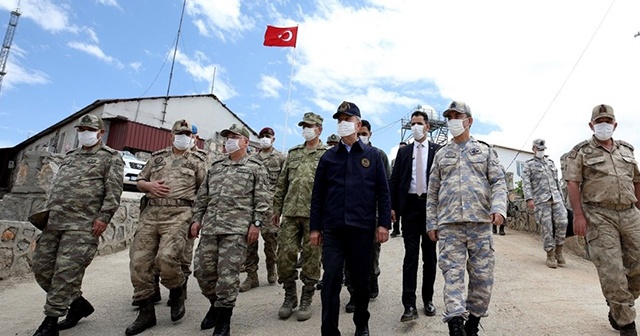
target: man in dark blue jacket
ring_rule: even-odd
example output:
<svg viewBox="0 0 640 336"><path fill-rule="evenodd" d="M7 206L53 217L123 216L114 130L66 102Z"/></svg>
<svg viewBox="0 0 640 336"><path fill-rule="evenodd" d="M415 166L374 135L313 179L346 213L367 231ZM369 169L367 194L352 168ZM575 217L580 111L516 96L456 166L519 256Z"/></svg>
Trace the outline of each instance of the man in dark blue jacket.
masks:
<svg viewBox="0 0 640 336"><path fill-rule="evenodd" d="M342 280L342 269L345 264L351 275L351 283L354 289L355 309L353 318L356 328L355 335L369 335L368 324L369 316L368 307L370 292L370 262L373 248L371 242L375 239L382 244L388 240L391 223L391 209L387 175L382 158L377 150L364 144L357 136L357 131L361 127L360 112L355 103L343 102L332 117L338 120L338 133L341 138L340 143L322 156L317 167L311 202L310 225L310 240L312 245L322 246L324 272L321 296L322 304L322 335L341 335L338 328L340 304L339 299Z"/></svg>

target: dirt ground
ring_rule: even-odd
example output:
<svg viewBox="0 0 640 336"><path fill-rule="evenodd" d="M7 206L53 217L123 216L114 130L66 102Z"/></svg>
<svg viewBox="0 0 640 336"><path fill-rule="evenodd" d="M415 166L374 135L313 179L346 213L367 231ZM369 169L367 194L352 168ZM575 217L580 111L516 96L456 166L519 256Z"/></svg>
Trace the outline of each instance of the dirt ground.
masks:
<svg viewBox="0 0 640 336"><path fill-rule="evenodd" d="M607 323L607 307L601 292L595 268L591 263L572 255L567 256L568 267L551 270L544 265L545 257L539 237L526 233L507 230L507 236L495 236L496 263L495 282L489 316L481 320L481 335L618 335ZM131 304L132 287L129 278L128 251L115 254L96 258L87 271L83 287L84 295L96 309L94 314L83 320L73 329L59 332L62 335L124 335L124 330L137 316ZM448 331L439 314L443 312L442 277L438 269L434 301L438 310L437 317L427 317L423 314L415 321L400 323L403 310L401 300L403 243L400 236L383 245L381 260L380 295L370 306L370 330L373 335L447 335ZM282 287L267 284L263 258L260 265L260 287L239 295L232 319L232 335L319 335L321 310L319 292L314 296L312 319L299 323L294 316L287 320L279 320L276 314L283 299ZM43 318L44 293L31 277L0 281L0 335L32 335ZM170 321L170 308L165 305L169 290L163 289L163 302L155 306L158 324L141 335L212 335L212 330L201 331L199 325L210 303L201 295L196 280L190 277L186 316L176 324ZM343 311L340 316L341 330L344 335L353 334L355 329L350 316ZM347 302L348 295L346 288L342 293L342 306ZM423 307L417 306L422 313Z"/></svg>

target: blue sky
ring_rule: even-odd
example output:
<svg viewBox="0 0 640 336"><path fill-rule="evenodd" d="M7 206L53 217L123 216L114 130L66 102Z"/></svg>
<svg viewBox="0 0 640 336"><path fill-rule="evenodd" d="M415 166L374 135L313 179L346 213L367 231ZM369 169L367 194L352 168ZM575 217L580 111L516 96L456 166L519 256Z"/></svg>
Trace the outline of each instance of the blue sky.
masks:
<svg viewBox="0 0 640 336"><path fill-rule="evenodd" d="M330 116L344 99L360 105L363 117L373 123L373 143L390 153L400 140L399 123L381 130L404 116L419 104L432 106L439 114L451 99L467 101L475 114L472 135L503 146L530 149L531 139L547 138L550 154L557 157L590 134L587 124L592 106L605 102L615 108L620 126L614 135L640 145L637 120L640 65L640 39L632 37L640 28L640 3L630 0L606 1L433 1L411 0L386 1L188 0L171 89L171 95L209 93L215 67L216 71L214 93L256 130L268 125L276 129L276 147L280 149L286 132L286 148L303 141L296 126L303 113L310 110L325 116L324 139L337 128ZM0 147L12 146L98 99L161 96L166 93L172 54L183 0L21 0L22 11L0 95ZM288 26L299 25L298 48L271 48L262 46L266 25ZM6 25L17 0L0 0L0 23ZM284 126L292 59L294 63L288 127Z"/></svg>

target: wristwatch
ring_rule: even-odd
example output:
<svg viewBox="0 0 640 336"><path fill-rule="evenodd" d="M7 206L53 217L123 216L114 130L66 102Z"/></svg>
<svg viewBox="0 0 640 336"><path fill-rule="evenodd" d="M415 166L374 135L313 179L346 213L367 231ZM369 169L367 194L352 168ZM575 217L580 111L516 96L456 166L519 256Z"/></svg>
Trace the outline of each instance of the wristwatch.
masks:
<svg viewBox="0 0 640 336"><path fill-rule="evenodd" d="M256 220L253 224L255 226L259 228L262 227L262 222L260 220Z"/></svg>

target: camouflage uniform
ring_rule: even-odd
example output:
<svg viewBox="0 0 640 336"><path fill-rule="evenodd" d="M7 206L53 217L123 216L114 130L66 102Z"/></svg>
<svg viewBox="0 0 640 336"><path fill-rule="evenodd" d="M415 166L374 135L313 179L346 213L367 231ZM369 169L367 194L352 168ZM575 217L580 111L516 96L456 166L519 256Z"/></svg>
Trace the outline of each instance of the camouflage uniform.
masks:
<svg viewBox="0 0 640 336"><path fill-rule="evenodd" d="M260 151L251 156L262 162L268 173L268 184L270 195L270 202L273 196L280 172L283 166L285 158L283 154L274 149L269 153L264 153ZM264 241L264 250L267 268L275 270L276 264L277 240L278 227L271 225L264 225L261 229L262 237ZM246 260L244 264L247 273L257 273L259 260L258 251L258 241L248 246Z"/></svg>
<svg viewBox="0 0 640 336"><path fill-rule="evenodd" d="M182 155L173 154L173 147L169 147L153 153L150 159L138 176L139 180L151 182L163 180L170 189L169 194L163 198L155 198L148 192L149 201L148 206L141 212L139 221L130 250L130 266L131 280L134 287L133 300L146 300L154 295L154 265L160 270L161 284L170 289L176 288L183 285L186 279L182 268L188 228L192 217L191 207L194 201L198 189L206 175L206 156L197 151L186 150Z"/></svg>
<svg viewBox="0 0 640 336"><path fill-rule="evenodd" d="M193 222L201 222L200 240L195 253L195 276L203 293L217 308L234 308L239 288L239 270L245 259L247 244L246 238L248 227L258 220L265 223L269 207L270 194L268 188L266 170L260 161L246 154L238 161L234 161L227 157L214 161L198 194L193 210Z"/></svg>
<svg viewBox="0 0 640 336"><path fill-rule="evenodd" d="M507 196L507 189L503 170L495 153L490 146L471 137L463 146L452 141L436 152L428 183L426 218L428 231L437 230L439 239L439 264L445 281L444 290L445 311L443 315L446 322L457 316L467 317L471 314L477 317L487 316L493 282L494 256L490 214L497 213L506 218ZM469 275L468 296L464 299L464 279L465 263Z"/></svg>
<svg viewBox="0 0 640 336"><path fill-rule="evenodd" d="M553 161L547 158L539 158L535 157L526 161L523 172L522 181L525 200L533 200L535 205L535 218L537 223L541 226L544 251L553 251L556 247L564 245L567 226L567 212L564 204L558 177L558 173Z"/></svg>
<svg viewBox="0 0 640 336"><path fill-rule="evenodd" d="M278 269L279 283L293 282L298 279L298 272L295 267L300 246L302 246L302 255L303 263L300 278L305 285L314 286L320 278L320 261L321 249L310 245L309 236L309 224L310 202L316 168L320 158L327 150L326 146L319 142L316 148L309 149L303 144L294 147L289 150L282 172L279 177L273 200L273 211L283 216L282 222L278 235L277 265Z"/></svg>
<svg viewBox="0 0 640 336"><path fill-rule="evenodd" d="M80 147L67 153L52 184L46 207L49 211L49 218L47 226L38 240L34 253L32 270L38 283L48 294L44 308L45 315L52 317L64 316L70 304L82 295L81 286L86 267L91 263L97 251L99 238L92 235L94 221L99 220L108 224L119 206L122 191L123 161L119 153L101 142L87 150ZM83 122L86 116L80 120L80 126L97 121L98 117L90 116L91 121Z"/></svg>
<svg viewBox="0 0 640 336"><path fill-rule="evenodd" d="M580 182L582 208L587 224L586 236L589 254L598 271L602 291L610 306L610 315L619 326L627 325L635 321L636 315L634 304L640 293L640 232L637 227L640 222L640 212L635 205L638 200L634 193L635 185L640 183L640 172L634 156L634 147L624 141L614 140L612 150L608 151L594 138L581 142L572 149L566 158L567 168L565 180Z"/></svg>

